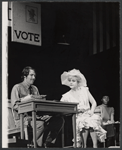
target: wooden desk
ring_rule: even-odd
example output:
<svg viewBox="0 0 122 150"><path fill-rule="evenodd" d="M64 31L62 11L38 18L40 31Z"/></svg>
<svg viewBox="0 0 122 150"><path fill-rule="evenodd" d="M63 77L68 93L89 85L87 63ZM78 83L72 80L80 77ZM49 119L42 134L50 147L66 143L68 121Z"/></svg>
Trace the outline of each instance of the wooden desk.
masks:
<svg viewBox="0 0 122 150"><path fill-rule="evenodd" d="M33 128L33 134L34 148L36 148L36 112L39 111L44 112L42 113L47 113L47 112L53 115L54 113L58 113L62 115L70 115L71 113L72 117L73 129L74 143L75 149L76 147L76 117L77 107L77 103L62 102L58 102L46 100L44 100L30 99L30 100L23 102L22 101L19 105L18 112L20 115L21 132L21 139L24 139L24 128L23 117L23 113L28 112L32 112ZM62 147L64 147L64 140L63 143Z"/></svg>

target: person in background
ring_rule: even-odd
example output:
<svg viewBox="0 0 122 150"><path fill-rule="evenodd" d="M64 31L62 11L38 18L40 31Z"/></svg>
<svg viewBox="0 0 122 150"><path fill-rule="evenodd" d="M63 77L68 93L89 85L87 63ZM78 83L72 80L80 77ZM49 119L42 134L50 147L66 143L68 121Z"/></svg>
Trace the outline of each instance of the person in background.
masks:
<svg viewBox="0 0 122 150"><path fill-rule="evenodd" d="M111 138L115 135L115 131L114 124L115 123L114 118L114 109L113 107L109 107L108 105L109 101L109 96L103 96L101 102L102 100L102 104L96 107L95 112L97 114L102 118L102 126L107 132L107 139L106 141L107 147L109 146L111 141L110 142L110 138Z"/></svg>
<svg viewBox="0 0 122 150"><path fill-rule="evenodd" d="M62 84L70 87L72 89L66 93L62 95L61 101L68 102L77 102L78 104L77 106L78 112L76 116L76 128L77 146L78 148L82 146L84 142L84 148L88 147L87 146L87 143L88 131L90 131L90 133L93 143L93 148L97 148L97 142L98 138L102 143L105 140L106 136L106 132L101 126L101 119L99 115L95 115L94 112L95 109L97 104L95 100L91 94L87 86L86 80L84 76L79 70L75 69L72 70L67 72L64 72L61 76L61 80ZM91 102L91 106L90 108L90 104Z"/></svg>
<svg viewBox="0 0 122 150"><path fill-rule="evenodd" d="M102 104L96 107L95 112L99 114L100 115L102 119L102 123L103 125L110 124L111 124L115 122L114 119L114 108L112 107L108 107L109 100L109 96L103 96L101 102L102 100Z"/></svg>
<svg viewBox="0 0 122 150"><path fill-rule="evenodd" d="M22 77L22 82L13 86L11 93L11 101L13 108L14 119L15 121L16 127L20 127L20 117L18 113L18 103L20 103L23 101L31 99L34 96L41 97L41 95L40 95L37 87L33 85L36 78L36 74L35 69L29 66L28 66L23 69L21 79ZM59 116L51 116L47 115L41 116L40 113L37 112L36 121L36 128L37 134L36 132L37 147L41 147L44 146L45 148L51 146L49 145L53 142L52 141L56 142L55 141L60 131L63 126L64 122L63 118ZM33 126L32 121L32 116L30 112L24 114L24 123L28 121L31 126ZM44 133L45 135L45 131L47 136L46 137L44 141L43 137Z"/></svg>

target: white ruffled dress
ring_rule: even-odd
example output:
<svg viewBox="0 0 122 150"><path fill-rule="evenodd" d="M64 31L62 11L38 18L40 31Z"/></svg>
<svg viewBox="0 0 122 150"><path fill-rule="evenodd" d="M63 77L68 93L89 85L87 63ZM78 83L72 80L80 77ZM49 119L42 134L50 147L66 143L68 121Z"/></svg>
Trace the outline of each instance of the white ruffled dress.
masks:
<svg viewBox="0 0 122 150"><path fill-rule="evenodd" d="M80 144L82 140L81 139L80 132L84 130L82 129L87 129L92 128L97 134L98 139L100 142L104 142L106 138L106 132L101 126L101 121L102 121L100 116L96 114L93 114L91 117L88 113L88 110L90 110L90 105L89 101L88 92L90 93L88 87L81 87L76 91L77 93L77 100L71 93L72 91L71 90L68 92L62 95L61 101L68 102L76 102L78 103L77 108L79 111L83 109L87 110L83 113L78 113L76 116L76 133L77 141L77 145L81 145Z"/></svg>

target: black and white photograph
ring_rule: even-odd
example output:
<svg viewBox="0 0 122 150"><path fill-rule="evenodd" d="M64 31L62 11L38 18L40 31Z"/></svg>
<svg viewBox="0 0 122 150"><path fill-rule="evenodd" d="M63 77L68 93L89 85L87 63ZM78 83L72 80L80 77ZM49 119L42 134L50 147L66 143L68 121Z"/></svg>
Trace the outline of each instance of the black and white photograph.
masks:
<svg viewBox="0 0 122 150"><path fill-rule="evenodd" d="M121 96L120 83L120 27L120 1L102 1L98 2L72 1L21 1L17 1L6 1L2 2L2 148L120 148L121 135L120 128L120 100Z"/></svg>

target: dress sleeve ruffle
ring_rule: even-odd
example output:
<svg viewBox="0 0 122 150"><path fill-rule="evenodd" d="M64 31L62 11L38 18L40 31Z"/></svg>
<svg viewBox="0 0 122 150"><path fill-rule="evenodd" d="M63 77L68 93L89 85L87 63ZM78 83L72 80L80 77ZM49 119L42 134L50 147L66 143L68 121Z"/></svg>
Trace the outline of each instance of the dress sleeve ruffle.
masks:
<svg viewBox="0 0 122 150"><path fill-rule="evenodd" d="M65 102L69 102L69 94L67 94L70 92L68 92L64 94L63 93L61 100L59 101Z"/></svg>

